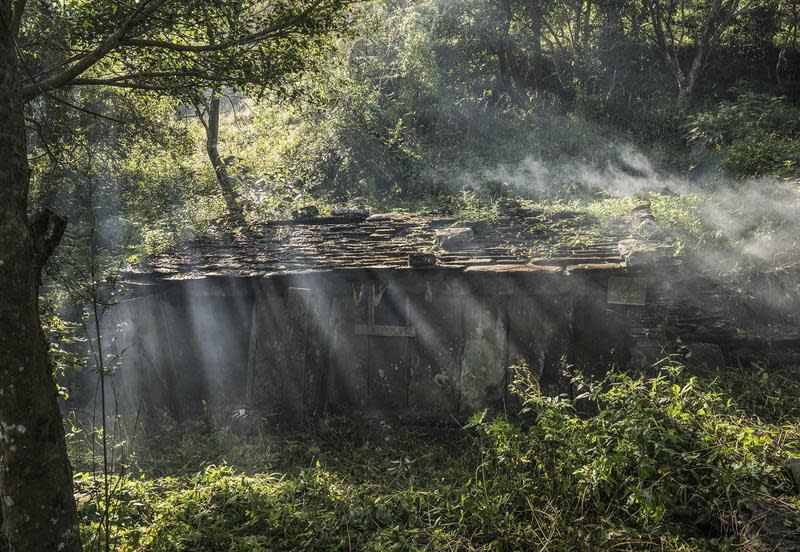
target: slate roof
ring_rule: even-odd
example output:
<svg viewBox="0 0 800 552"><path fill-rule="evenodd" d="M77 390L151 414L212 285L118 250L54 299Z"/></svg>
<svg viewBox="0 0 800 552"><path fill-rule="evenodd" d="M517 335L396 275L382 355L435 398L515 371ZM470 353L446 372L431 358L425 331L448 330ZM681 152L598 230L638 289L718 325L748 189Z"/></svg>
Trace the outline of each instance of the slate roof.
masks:
<svg viewBox="0 0 800 552"><path fill-rule="evenodd" d="M131 269L129 276L174 280L222 276L266 276L300 271L342 269L409 269L409 255L429 252L436 257L435 268L476 271L593 270L622 268L630 263L630 252L643 244L647 247L659 249L662 245L639 237L629 221L601 225L584 211L561 209L517 209L508 215L489 220L464 221L441 216L400 213L379 214L366 217L319 217L305 220L275 221L255 227L246 235L218 229L208 236L194 240L181 250L151 257L146 264Z"/></svg>

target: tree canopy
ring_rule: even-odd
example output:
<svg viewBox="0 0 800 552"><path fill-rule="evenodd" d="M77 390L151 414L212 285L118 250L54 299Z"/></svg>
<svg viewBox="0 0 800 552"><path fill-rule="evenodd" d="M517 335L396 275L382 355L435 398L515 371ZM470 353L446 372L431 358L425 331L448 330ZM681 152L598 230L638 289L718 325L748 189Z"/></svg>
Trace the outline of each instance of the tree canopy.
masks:
<svg viewBox="0 0 800 552"><path fill-rule="evenodd" d="M80 549L71 478L53 373L59 357L50 355L40 319L66 302L68 283L95 289L99 280L113 280L113 269L86 271L80 263L104 254L109 268L137 262L214 228L246 233L250 226L314 203L324 212L345 204L483 214L507 195L585 205L656 191L670 198L675 185L705 190L779 187L800 177L800 88L800 0L62 0L13 0L0 4L0 119L5 123L0 138L0 286L0 427L24 428L8 440L0 432L0 505L7 535L14 550ZM664 199L664 211L689 240L709 240L692 198ZM750 219L741 236L793 227L781 211L782 220Z"/></svg>

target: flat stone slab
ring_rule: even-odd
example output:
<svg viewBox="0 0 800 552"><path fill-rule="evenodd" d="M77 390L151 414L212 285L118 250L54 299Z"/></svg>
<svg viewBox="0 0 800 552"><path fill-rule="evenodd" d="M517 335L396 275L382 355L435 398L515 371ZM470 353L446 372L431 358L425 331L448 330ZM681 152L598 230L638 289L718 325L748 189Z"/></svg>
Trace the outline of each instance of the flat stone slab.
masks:
<svg viewBox="0 0 800 552"><path fill-rule="evenodd" d="M555 265L546 265L524 264L517 265L505 264L494 264L490 265L468 266L465 270L465 272L489 272L498 273L521 272L534 272L557 273L562 272L563 269L559 266Z"/></svg>

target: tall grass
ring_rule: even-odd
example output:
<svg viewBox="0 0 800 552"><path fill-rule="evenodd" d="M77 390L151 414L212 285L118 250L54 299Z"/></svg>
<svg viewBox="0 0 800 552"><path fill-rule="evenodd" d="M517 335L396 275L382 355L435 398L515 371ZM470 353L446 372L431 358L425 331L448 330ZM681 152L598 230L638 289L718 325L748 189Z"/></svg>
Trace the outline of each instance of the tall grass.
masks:
<svg viewBox="0 0 800 552"><path fill-rule="evenodd" d="M183 466L182 475L153 477L144 471L123 481L111 516L120 550L175 551L342 550L682 550L787 549L800 538L800 498L783 464L800 456L799 386L796 380L758 370L732 370L703 379L685 374L679 365L666 364L655 375L641 376L612 372L601 382L574 380L575 398L543 396L525 368L517 368L513 386L523 407L513 418L485 412L475 414L463 428L448 432L420 432L386 422L379 427L328 419L317 431L262 440L257 448L240 437L228 442L234 447L245 447L248 454L221 452L218 439L197 440L199 459L203 442L213 443L206 460L233 459L236 464ZM90 501L81 507L87 537L101 518ZM91 485L89 475L78 475L78 487ZM174 427L164 439L182 439Z"/></svg>

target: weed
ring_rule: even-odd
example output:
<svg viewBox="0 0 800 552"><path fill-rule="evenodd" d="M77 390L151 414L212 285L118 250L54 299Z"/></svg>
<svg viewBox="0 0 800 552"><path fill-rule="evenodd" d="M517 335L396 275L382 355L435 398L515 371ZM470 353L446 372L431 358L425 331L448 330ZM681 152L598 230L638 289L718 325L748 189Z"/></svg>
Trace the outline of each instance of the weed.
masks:
<svg viewBox="0 0 800 552"><path fill-rule="evenodd" d="M767 535L774 544L800 535L800 500L781 464L800 455L800 426L789 376L741 370L704 378L690 376L671 363L655 375L638 377L612 371L602 382L573 381L580 393L574 398L542 396L526 368L517 368L513 386L523 405L519 415L509 418L484 412L475 415L463 429L444 433L423 432L384 423L381 434L367 431L351 420L328 419L312 432L270 437L260 451L214 427L208 439L195 439L195 464L183 462L182 476L154 476L146 470L113 483L120 488L112 513L113 533L120 550L162 551L341 550L733 550L747 540L756 522L752 512L765 510L781 529ZM93 501L80 501L86 537L94 535L99 518ZM207 465L199 458L220 459L221 441L234 448L225 454L234 464ZM172 426L163 438L182 440L179 426ZM91 488L90 476L78 474L78 489ZM192 435L198 427L188 426L183 435ZM784 411L786 416L770 417L769 413ZM166 441L162 453L172 446Z"/></svg>

